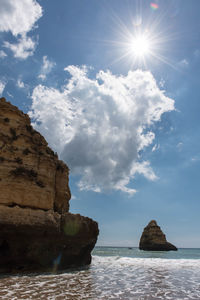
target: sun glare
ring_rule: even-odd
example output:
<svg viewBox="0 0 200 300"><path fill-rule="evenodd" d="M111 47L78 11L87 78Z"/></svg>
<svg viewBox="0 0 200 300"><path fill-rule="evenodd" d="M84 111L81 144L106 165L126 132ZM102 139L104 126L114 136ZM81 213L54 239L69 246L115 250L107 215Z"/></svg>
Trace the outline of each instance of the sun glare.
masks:
<svg viewBox="0 0 200 300"><path fill-rule="evenodd" d="M130 50L134 55L138 57L142 57L147 56L150 52L151 45L150 41L146 36L142 35L135 37L131 40L130 45Z"/></svg>
<svg viewBox="0 0 200 300"><path fill-rule="evenodd" d="M115 28L117 36L116 40L111 41L113 47L115 47L117 54L116 58L112 61L112 65L121 61L125 61L129 66L129 68L142 68L149 69L153 64L164 63L170 66L175 69L177 69L171 60L165 56L170 41L176 38L176 34L169 34L166 28L162 30L161 25L162 16L159 16L153 20L148 21L143 19L141 14L137 14L131 21L131 25L127 26L117 15L114 15L113 19L115 23ZM154 11L158 10L158 4L154 3L151 3L151 7Z"/></svg>

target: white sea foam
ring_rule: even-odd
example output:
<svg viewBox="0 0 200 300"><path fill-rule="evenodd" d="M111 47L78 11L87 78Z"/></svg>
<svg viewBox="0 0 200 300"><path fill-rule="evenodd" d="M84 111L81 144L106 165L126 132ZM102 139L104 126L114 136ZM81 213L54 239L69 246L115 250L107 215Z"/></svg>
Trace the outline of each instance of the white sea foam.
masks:
<svg viewBox="0 0 200 300"><path fill-rule="evenodd" d="M102 263L110 265L119 267L120 266L125 267L125 266L129 267L131 266L138 267L151 268L149 267L158 268L168 268L172 269L177 268L177 269L186 268L195 268L200 269L200 259L173 259L151 258L135 258L131 257L109 256L93 256L93 264L102 264Z"/></svg>
<svg viewBox="0 0 200 300"><path fill-rule="evenodd" d="M155 299L170 300L189 299L196 300L200 299L200 259L171 259L149 258L137 258L114 256L107 257L103 256L93 256L91 268L82 270L59 274L20 276L12 276L0 278L0 299L10 299L14 300L23 299L44 299L57 300L61 299L78 300L102 300L106 299L141 300L151 300Z"/></svg>

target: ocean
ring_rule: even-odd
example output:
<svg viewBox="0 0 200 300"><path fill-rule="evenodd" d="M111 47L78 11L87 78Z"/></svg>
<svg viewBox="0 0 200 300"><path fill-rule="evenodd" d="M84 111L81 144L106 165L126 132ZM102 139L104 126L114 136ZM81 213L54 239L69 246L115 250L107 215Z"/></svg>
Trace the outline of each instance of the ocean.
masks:
<svg viewBox="0 0 200 300"><path fill-rule="evenodd" d="M143 300L163 299L176 300L191 299L196 300L200 300L200 249L180 249L176 252L172 251L168 252L151 252L141 251L137 248L99 247L95 247L92 254L93 257L91 266L86 268L64 272L57 274L53 266L52 273L46 274L32 274L5 276L0 276L0 299L7 299L12 300L17 299L62 299L77 300L90 299L95 300L100 299L120 299L124 300L128 299Z"/></svg>

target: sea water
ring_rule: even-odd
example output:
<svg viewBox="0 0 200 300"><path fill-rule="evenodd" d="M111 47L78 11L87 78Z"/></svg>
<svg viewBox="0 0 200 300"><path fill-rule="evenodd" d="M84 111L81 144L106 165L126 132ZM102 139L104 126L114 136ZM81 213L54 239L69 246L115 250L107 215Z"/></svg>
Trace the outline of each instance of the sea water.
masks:
<svg viewBox="0 0 200 300"><path fill-rule="evenodd" d="M87 268L55 274L55 268L50 274L28 274L21 276L2 276L0 279L0 299L68 299L72 300L93 299L121 299L126 300L130 299L141 300L166 299L172 300L185 299L191 299L196 300L200 299L200 249L180 249L176 252L172 251L168 252L151 252L141 251L137 248L96 247L92 254L93 257L91 266Z"/></svg>

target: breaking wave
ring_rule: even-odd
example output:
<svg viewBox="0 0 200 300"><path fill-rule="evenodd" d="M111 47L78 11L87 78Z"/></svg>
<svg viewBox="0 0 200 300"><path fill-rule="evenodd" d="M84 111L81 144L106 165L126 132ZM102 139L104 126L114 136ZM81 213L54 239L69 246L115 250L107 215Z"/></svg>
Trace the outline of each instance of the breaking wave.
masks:
<svg viewBox="0 0 200 300"><path fill-rule="evenodd" d="M131 299L140 300L167 299L171 300L186 299L191 299L195 300L200 299L200 259L172 259L150 258L139 258L116 256L96 256L95 254L90 268L58 274L33 274L22 276L5 276L0 279L0 299L21 299L62 299L77 300L90 299L94 300L99 299L120 299L127 300Z"/></svg>

